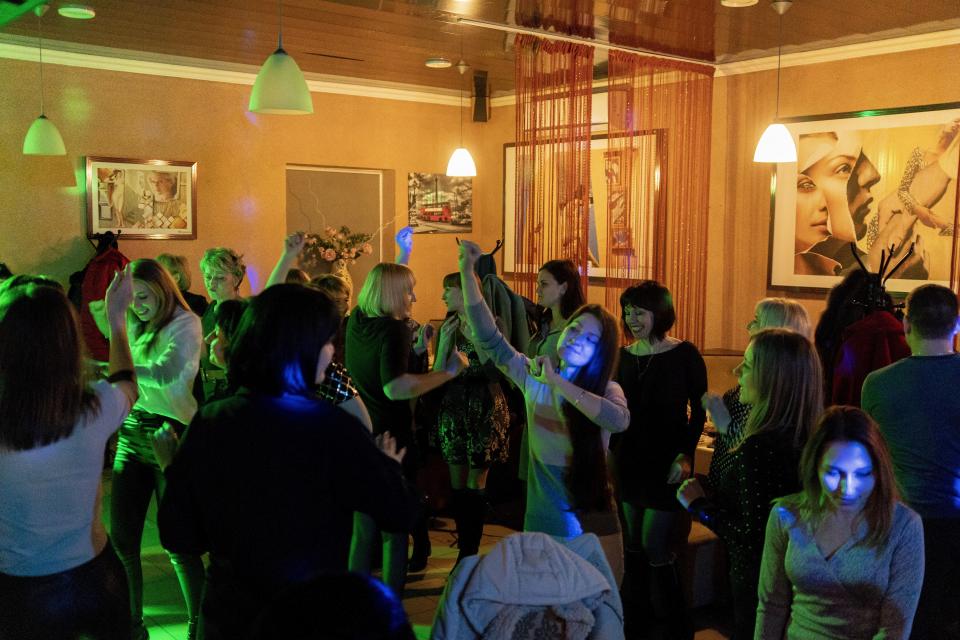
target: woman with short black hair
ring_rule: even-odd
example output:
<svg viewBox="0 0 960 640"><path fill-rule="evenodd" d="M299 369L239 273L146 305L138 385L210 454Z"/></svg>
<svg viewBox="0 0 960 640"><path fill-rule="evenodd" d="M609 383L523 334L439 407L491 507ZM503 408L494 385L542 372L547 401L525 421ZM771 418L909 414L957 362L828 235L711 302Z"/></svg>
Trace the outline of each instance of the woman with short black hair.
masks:
<svg viewBox="0 0 960 640"><path fill-rule="evenodd" d="M625 581L623 586L628 630L650 624L638 619L642 610L650 610L657 625L666 626L669 637L692 637L692 629L686 624L681 584L669 545L671 534L679 524L682 511L675 497L677 486L691 475L695 449L706 420L700 400L706 389L706 366L694 344L668 336L676 318L672 297L667 288L654 280L645 280L624 290L620 297L621 319L625 332L635 340L621 351L617 380L625 392L632 422L625 433L614 436L611 442L625 528Z"/></svg>
<svg viewBox="0 0 960 640"><path fill-rule="evenodd" d="M166 472L168 485L157 516L163 547L182 553L211 553L200 623L202 637L212 640L244 636L251 622L284 587L307 582L327 571L346 571L354 510L364 510L388 531L407 531L413 503L399 464L404 454L387 433L381 439L382 453L367 430L353 418L315 395L333 353L331 339L341 322L333 302L323 293L295 284L277 284L253 299L243 315L230 356L229 380L241 390L233 396L204 406L191 424L177 454Z"/></svg>

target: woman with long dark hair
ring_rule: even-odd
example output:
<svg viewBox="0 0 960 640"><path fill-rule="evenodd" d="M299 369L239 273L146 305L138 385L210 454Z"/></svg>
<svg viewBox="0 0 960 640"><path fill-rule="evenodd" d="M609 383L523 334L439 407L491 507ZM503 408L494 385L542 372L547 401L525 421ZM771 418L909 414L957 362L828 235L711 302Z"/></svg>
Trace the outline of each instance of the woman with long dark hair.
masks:
<svg viewBox="0 0 960 640"><path fill-rule="evenodd" d="M908 639L922 584L924 560L923 531L920 517L899 500L891 457L877 425L866 413L854 407L838 406L824 412L804 449L799 466L803 491L777 500L768 519L760 578L756 638L808 637Z"/></svg>
<svg viewBox="0 0 960 640"><path fill-rule="evenodd" d="M117 274L107 291L105 315L111 338L107 381L92 381L84 357L84 348L77 315L61 289L33 283L0 290L0 595L0 637L33 640L82 637L97 640L129 640L130 614L125 572L111 545L101 520L100 483L106 442L119 426L138 397L126 332L126 314L134 293L129 269Z"/></svg>
<svg viewBox="0 0 960 640"><path fill-rule="evenodd" d="M814 348L807 338L787 329L766 329L753 336L737 369L740 387L740 401L751 406L742 440L734 447L730 464L735 471L725 475L709 498L697 479L686 480L677 492L677 498L690 512L719 536L726 546L729 558L734 620L733 640L752 638L756 619L757 589L762 555L765 526L772 500L799 490L797 466L803 446L822 408L822 381L820 363Z"/></svg>
<svg viewBox="0 0 960 640"><path fill-rule="evenodd" d="M121 427L114 464L110 506L111 540L127 571L134 638L147 638L147 632L143 622L143 578L141 560L141 546L144 524L151 497L161 498L165 487L164 473L153 448L153 440L158 431L163 435L165 422L179 435L197 412L197 402L191 390L198 371L202 340L200 318L190 311L171 275L162 265L152 259L140 259L131 263L134 295L128 313L128 334L139 390L139 398ZM194 637L203 582L203 564L199 556L168 553L186 600L190 638ZM94 317L103 318L97 311Z"/></svg>
<svg viewBox="0 0 960 640"><path fill-rule="evenodd" d="M210 563L200 622L201 636L209 640L246 637L254 621L286 587L308 583L325 573L346 571L354 510L363 510L388 531L406 531L413 506L399 463L404 453L387 433L380 440L380 448L363 425L315 394L334 353L331 340L341 321L333 302L322 293L297 284L277 284L252 299L244 313L230 355L228 378L241 391L226 399L205 405L191 424L167 473L168 486L157 515L161 541L166 549L189 554L210 553Z"/></svg>
<svg viewBox="0 0 960 640"><path fill-rule="evenodd" d="M705 363L695 346L667 335L676 318L671 294L667 288L651 279L625 289L620 298L622 326L635 340L622 350L616 379L623 389L630 409L631 423L627 431L611 439L624 522L627 575L624 587L628 631L632 632L649 622L639 620L638 612L649 608L656 624L667 628L670 637L692 636L692 630L686 622L681 584L669 545L671 534L679 525L682 512L675 496L677 486L691 475L694 452L705 422L705 412L699 402L707 387Z"/></svg>
<svg viewBox="0 0 960 640"><path fill-rule="evenodd" d="M458 539L458 564L461 559L478 553L487 505L485 495L487 476L492 464L505 462L509 452L509 411L505 394L500 384L502 378L495 366L484 357L474 344L474 336L466 319L459 273L450 273L443 278L443 299L449 314L440 330L434 368L442 367L453 348L467 356L469 364L457 377L443 386L439 392L439 408L437 418L437 434L442 454L449 467L452 495L450 507L454 514Z"/></svg>
<svg viewBox="0 0 960 640"><path fill-rule="evenodd" d="M540 531L565 540L589 531L598 535L611 566L621 565L622 544L607 471L606 457L609 434L625 430L629 422L627 404L619 385L612 381L621 335L617 321L599 305L586 305L571 314L559 335L556 362L546 355L530 358L516 351L503 336L483 298L474 273L474 266L481 253L477 244L461 240L459 264L465 312L477 345L523 392L526 404L529 457L524 531Z"/></svg>
<svg viewBox="0 0 960 640"><path fill-rule="evenodd" d="M556 363L558 339L570 316L586 302L582 288L580 275L575 264L569 260L550 260L543 265L537 274L536 289L536 301L542 312L537 324L537 333L531 337L527 353L531 358L546 354Z"/></svg>

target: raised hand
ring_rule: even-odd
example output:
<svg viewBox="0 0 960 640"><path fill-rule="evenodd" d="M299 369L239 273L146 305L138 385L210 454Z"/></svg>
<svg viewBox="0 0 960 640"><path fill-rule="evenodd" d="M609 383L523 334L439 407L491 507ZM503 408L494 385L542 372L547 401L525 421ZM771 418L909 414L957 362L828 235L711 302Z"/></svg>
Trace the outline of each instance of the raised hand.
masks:
<svg viewBox="0 0 960 640"><path fill-rule="evenodd" d="M461 240L459 247L459 266L461 272L472 272L477 261L483 253L478 244L467 240Z"/></svg>
<svg viewBox="0 0 960 640"><path fill-rule="evenodd" d="M295 257L300 255L305 245L305 232L299 231L287 236L284 247L284 257Z"/></svg>
<svg viewBox="0 0 960 640"><path fill-rule="evenodd" d="M396 243L402 252L409 254L413 249L413 230L411 226L406 226L397 231L395 238Z"/></svg>
<svg viewBox="0 0 960 640"><path fill-rule="evenodd" d="M106 316L112 327L117 323L123 325L126 321L126 313L133 300L133 279L131 266L127 265L123 270L116 272L114 277L106 292L105 303Z"/></svg>

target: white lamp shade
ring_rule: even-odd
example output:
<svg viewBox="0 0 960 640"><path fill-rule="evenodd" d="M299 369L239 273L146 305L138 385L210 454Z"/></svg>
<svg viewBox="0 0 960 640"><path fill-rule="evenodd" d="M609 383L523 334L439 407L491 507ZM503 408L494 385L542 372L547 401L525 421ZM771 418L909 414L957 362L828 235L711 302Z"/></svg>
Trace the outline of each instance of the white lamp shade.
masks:
<svg viewBox="0 0 960 640"><path fill-rule="evenodd" d="M22 153L26 155L53 156L61 156L66 155L65 145L58 129L46 116L41 114L32 124L26 134L23 142Z"/></svg>
<svg viewBox="0 0 960 640"><path fill-rule="evenodd" d="M768 126L762 135L757 145L754 156L754 162L785 163L797 161L797 150L792 136L783 124L774 123Z"/></svg>
<svg viewBox="0 0 960 640"><path fill-rule="evenodd" d="M262 114L300 115L313 113L312 99L304 77L296 62L280 47L263 64L256 78L249 101L249 111Z"/></svg>
<svg viewBox="0 0 960 640"><path fill-rule="evenodd" d="M469 152L461 146L459 149L455 150L450 158L450 162L447 163L447 175L456 178L463 178L477 176L477 166Z"/></svg>

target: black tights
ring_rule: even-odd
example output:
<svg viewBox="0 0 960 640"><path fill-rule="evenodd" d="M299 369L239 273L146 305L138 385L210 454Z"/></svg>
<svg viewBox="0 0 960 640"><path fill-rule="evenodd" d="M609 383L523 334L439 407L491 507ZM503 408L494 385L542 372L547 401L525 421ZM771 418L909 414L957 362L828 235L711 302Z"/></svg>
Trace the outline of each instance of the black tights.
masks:
<svg viewBox="0 0 960 640"><path fill-rule="evenodd" d="M158 503L165 489L165 479L151 451L148 456L146 448L150 436L159 424L142 417L150 414L131 415L122 426L117 456L114 465L110 506L111 538L117 554L125 568L129 587L131 616L135 625L143 618L143 579L141 559L142 534L151 496L156 495ZM199 614L204 578L203 560L197 555L168 553L186 602L188 620L195 620Z"/></svg>

